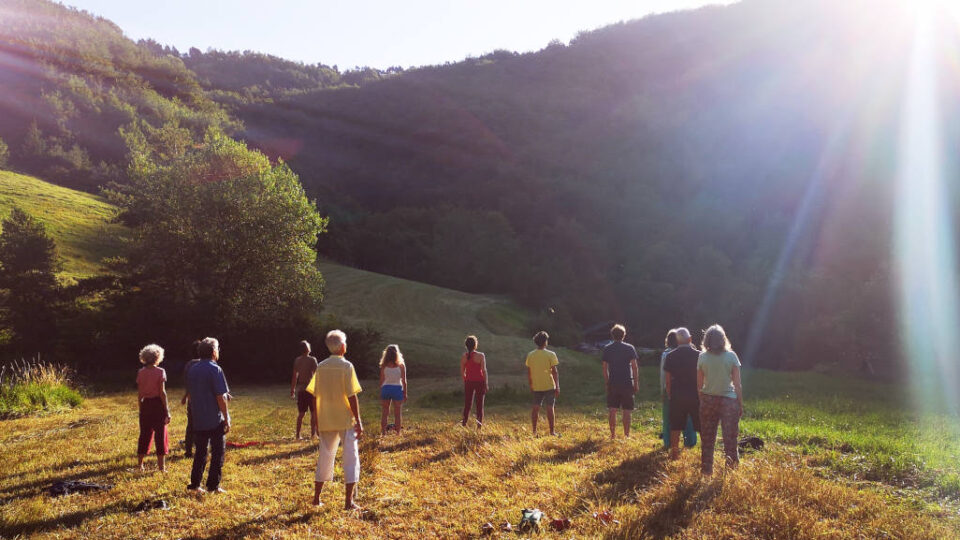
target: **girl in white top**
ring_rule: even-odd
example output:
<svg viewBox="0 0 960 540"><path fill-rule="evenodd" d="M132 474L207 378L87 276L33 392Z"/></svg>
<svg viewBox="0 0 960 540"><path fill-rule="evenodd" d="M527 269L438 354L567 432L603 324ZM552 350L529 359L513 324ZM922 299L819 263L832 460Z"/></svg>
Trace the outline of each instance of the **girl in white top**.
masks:
<svg viewBox="0 0 960 540"><path fill-rule="evenodd" d="M399 434L402 428L402 404L407 400L407 386L406 369L403 357L397 345L389 345L383 352L380 362L380 393L382 404L381 427L381 435L385 435L388 430L388 419L390 407L392 402L394 415L394 429Z"/></svg>

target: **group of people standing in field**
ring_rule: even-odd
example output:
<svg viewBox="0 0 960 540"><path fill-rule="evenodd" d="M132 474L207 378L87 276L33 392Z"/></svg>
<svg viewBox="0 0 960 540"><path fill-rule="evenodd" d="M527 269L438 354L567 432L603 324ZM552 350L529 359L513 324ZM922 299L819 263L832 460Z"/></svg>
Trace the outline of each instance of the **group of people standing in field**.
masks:
<svg viewBox="0 0 960 540"><path fill-rule="evenodd" d="M716 324L705 331L700 351L693 345L691 333L685 327L670 330L661 360L661 388L663 395L664 443L673 459L678 458L681 430L687 447L696 445L696 431L702 436L702 473L711 475L718 424L722 426L725 457L729 466L738 464L738 422L743 413L740 363L722 327ZM310 434L319 439L313 503L319 505L323 484L332 480L337 449L341 446L346 509L358 509L352 498L360 475L359 440L363 433L358 396L362 390L353 364L346 359L347 335L336 329L327 334L324 342L331 355L321 362L311 355L310 342L300 342L300 355L294 360L290 397L297 401L296 439L300 439L304 416L310 411ZM199 492L222 492L221 481L227 433L231 430L230 390L219 362L219 342L213 337L194 342L194 357L184 368L185 392L180 403L187 406L186 456L194 458L188 490ZM167 373L160 367L165 351L153 343L140 350L139 359L143 366L137 374L140 433L137 452L140 469L151 446L155 442L159 471L165 471L165 457L169 451L167 427L171 419L166 390ZM639 356L634 346L625 342L626 328L618 324L611 327L612 342L602 350L602 367L611 438L616 438L619 412L624 436L629 437L635 396L639 389ZM532 400L531 421L533 434L537 436L540 413L545 411L551 437L557 436L555 406L560 391L557 353L548 349L549 335L541 330L533 337L536 348L526 355L525 363ZM388 345L380 358L381 435L402 431L402 407L408 396L406 364L398 345ZM478 350L479 340L473 335L466 337L459 370L465 389L461 425L467 427L471 411L475 413L477 430L483 427L485 398L490 386L485 354ZM210 466L205 489L200 486L210 453ZM392 410L395 423L387 424Z"/></svg>

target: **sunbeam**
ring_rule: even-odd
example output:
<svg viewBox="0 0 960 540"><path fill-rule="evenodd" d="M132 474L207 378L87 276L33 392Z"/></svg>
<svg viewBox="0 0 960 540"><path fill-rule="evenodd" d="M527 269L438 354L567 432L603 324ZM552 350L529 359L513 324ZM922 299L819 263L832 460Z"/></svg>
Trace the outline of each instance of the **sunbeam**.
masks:
<svg viewBox="0 0 960 540"><path fill-rule="evenodd" d="M932 7L918 11L902 112L893 255L899 275L900 329L905 358L909 358L913 391L918 407L926 408L943 398L952 409L957 406L957 396L946 386L956 380L956 354L960 343L956 331L958 327L956 269L951 218L948 203L942 157L942 128L940 124L935 31Z"/></svg>

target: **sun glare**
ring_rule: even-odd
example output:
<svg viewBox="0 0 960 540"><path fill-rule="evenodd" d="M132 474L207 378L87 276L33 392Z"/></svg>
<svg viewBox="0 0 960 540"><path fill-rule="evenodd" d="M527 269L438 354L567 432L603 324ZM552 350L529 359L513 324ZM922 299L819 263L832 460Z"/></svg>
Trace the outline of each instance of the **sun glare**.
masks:
<svg viewBox="0 0 960 540"><path fill-rule="evenodd" d="M901 116L901 132L895 216L894 259L899 277L900 325L905 355L909 358L913 390L918 407L926 407L943 398L951 408L957 407L957 395L948 388L956 380L957 372L955 356L960 344L956 332L958 325L956 265L952 222L945 183L943 152L943 127L940 123L936 45L935 17L942 2L926 2L926 9L918 9Z"/></svg>

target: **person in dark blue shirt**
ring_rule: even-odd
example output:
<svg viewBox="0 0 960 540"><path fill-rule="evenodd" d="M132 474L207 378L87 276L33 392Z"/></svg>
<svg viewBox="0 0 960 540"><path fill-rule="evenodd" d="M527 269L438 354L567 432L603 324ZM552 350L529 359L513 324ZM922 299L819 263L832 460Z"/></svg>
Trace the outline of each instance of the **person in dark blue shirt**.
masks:
<svg viewBox="0 0 960 540"><path fill-rule="evenodd" d="M204 338L198 347L200 361L191 367L186 374L186 383L191 409L191 418L196 446L189 490L204 492L200 485L204 471L209 446L211 457L206 486L208 492L224 492L220 486L225 447L225 437L231 426L231 420L228 409L229 391L223 371L217 363L219 356L219 342L213 338Z"/></svg>
<svg viewBox="0 0 960 540"><path fill-rule="evenodd" d="M624 436L629 438L632 411L635 407L634 402L634 395L638 390L638 354L633 345L624 342L626 331L623 325L617 324L612 327L611 336L614 341L603 349L602 356L602 365L607 395L607 405L609 412L609 423L611 439L616 439L616 411L621 410Z"/></svg>

